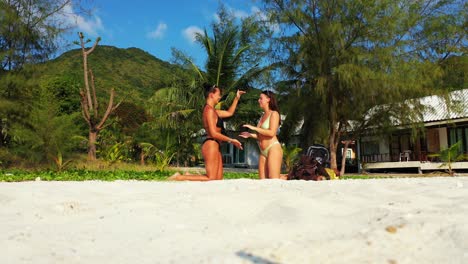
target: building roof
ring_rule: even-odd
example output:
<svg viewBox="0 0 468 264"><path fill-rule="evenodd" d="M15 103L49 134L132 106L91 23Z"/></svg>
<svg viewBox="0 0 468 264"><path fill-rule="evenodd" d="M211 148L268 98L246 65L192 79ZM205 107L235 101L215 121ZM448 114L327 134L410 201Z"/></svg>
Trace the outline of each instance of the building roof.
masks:
<svg viewBox="0 0 468 264"><path fill-rule="evenodd" d="M423 114L423 121L424 123L437 121L459 119L462 118L468 118L468 89L454 91L448 94L447 98L438 95L428 96L420 98L420 103L426 107L426 108Z"/></svg>
<svg viewBox="0 0 468 264"><path fill-rule="evenodd" d="M444 95L435 95L412 99L406 100L403 104L409 107L409 109L423 106L422 111L414 115L409 114L409 115L401 118L400 117L389 115L390 121L394 126L404 126L410 123L417 123L421 122L425 124L425 126L430 126L448 122L463 122L468 121L468 89L463 89L457 90ZM379 105L381 106L376 106L370 109L366 116L366 120L370 120L373 115L378 113L381 110L386 110L389 105ZM358 126L359 122L351 122L351 126Z"/></svg>

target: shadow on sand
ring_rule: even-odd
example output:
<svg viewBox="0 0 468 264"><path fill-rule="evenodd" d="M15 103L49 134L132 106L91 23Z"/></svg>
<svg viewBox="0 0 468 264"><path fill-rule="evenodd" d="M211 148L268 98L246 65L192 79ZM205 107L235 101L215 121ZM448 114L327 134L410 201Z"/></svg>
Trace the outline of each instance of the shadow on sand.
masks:
<svg viewBox="0 0 468 264"><path fill-rule="evenodd" d="M243 251L239 251L235 253L237 254L235 255L239 256L239 257L252 262L252 263L259 264L282 264L279 262L275 262L259 256L256 256L251 253Z"/></svg>

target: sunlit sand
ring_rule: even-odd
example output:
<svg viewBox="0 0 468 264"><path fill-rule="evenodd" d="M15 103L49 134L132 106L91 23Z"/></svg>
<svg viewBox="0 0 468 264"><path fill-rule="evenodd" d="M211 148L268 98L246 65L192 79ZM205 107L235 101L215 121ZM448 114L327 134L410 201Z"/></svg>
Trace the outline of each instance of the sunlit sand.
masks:
<svg viewBox="0 0 468 264"><path fill-rule="evenodd" d="M435 178L415 178L327 181L314 182L273 180L230 180L206 182L148 182L144 181L86 182L40 182L0 183L0 243L2 263L468 263L468 177L439 177Z"/></svg>

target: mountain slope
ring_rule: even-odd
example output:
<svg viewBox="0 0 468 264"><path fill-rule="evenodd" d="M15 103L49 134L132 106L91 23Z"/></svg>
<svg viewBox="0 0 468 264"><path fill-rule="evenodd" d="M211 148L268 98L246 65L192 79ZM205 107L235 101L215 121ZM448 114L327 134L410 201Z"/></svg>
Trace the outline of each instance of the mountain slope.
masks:
<svg viewBox="0 0 468 264"><path fill-rule="evenodd" d="M116 89L116 94L118 98L132 99L137 101L152 96L154 92L161 88L169 86L175 80L188 77L187 72L178 66L161 60L142 50L137 48L133 48L123 49L111 46L97 46L95 50L88 57L88 68L92 69L95 77L95 82L98 93L103 93L107 92L112 88ZM79 87L84 87L83 83L83 61L80 48L66 52L55 59L37 66L39 70L42 79L57 78L67 78L79 83Z"/></svg>

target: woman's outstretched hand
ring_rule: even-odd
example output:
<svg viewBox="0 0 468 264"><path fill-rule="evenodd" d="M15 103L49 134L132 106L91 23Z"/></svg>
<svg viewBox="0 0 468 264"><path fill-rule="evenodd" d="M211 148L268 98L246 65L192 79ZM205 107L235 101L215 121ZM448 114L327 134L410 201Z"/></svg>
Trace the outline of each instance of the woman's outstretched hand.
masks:
<svg viewBox="0 0 468 264"><path fill-rule="evenodd" d="M256 129L257 127L247 124L243 125L243 127L245 127L251 130L256 131Z"/></svg>
<svg viewBox="0 0 468 264"><path fill-rule="evenodd" d="M232 144L237 148L241 150L243 149L242 145L240 141L236 139L232 139L234 140L231 140L231 144Z"/></svg>
<svg viewBox="0 0 468 264"><path fill-rule="evenodd" d="M246 138L246 139L251 137L251 133L247 132L241 132L243 133L239 134L240 137L245 138Z"/></svg>
<svg viewBox="0 0 468 264"><path fill-rule="evenodd" d="M237 89L236 98L240 99L241 95L246 93L246 91L238 90Z"/></svg>

